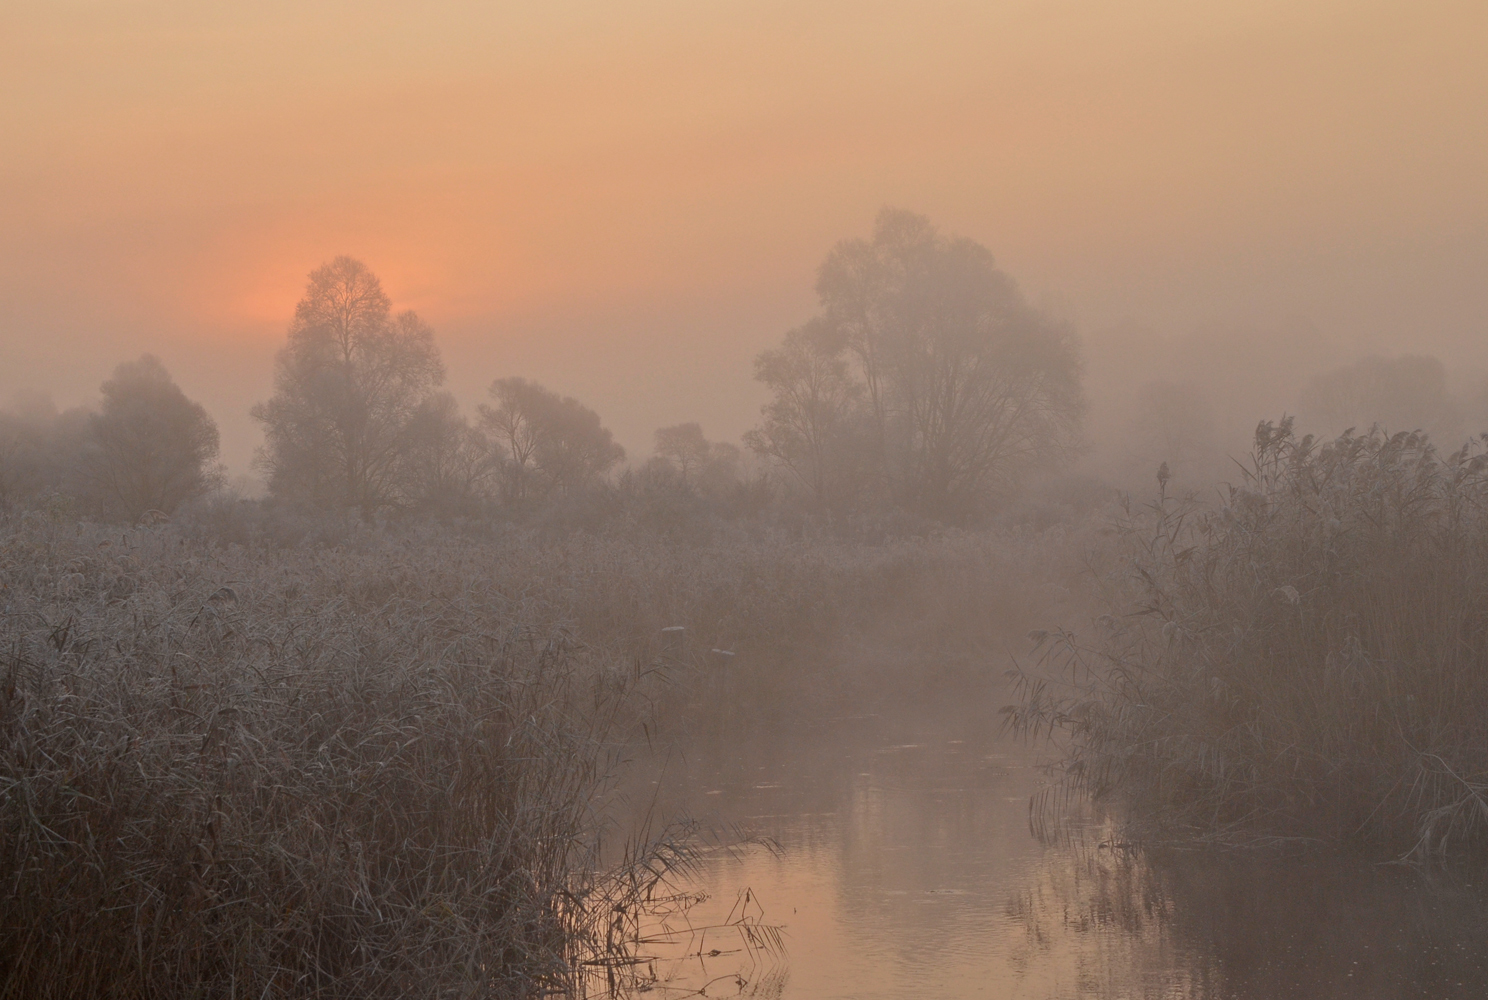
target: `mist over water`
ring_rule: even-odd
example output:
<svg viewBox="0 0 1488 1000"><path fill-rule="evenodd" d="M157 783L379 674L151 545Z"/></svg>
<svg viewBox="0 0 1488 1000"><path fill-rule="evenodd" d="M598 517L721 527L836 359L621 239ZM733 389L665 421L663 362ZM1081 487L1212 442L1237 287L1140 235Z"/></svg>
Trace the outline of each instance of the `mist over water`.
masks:
<svg viewBox="0 0 1488 1000"><path fill-rule="evenodd" d="M654 995L784 997L1154 997L1229 1000L1478 996L1488 978L1488 960L1480 944L1488 924L1488 897L1480 864L1423 870L1380 865L1361 855L1247 851L1194 845L1133 842L1118 819L1073 801L1032 823L1029 800L1050 783L1036 751L977 726L870 714L694 743L685 758L647 759L641 773L659 775L657 796L637 788L632 804L697 819L709 844L752 838L750 846L708 849L685 885L707 899L652 925L658 977ZM732 928L747 896L750 919L780 928L784 948L751 947Z"/></svg>
<svg viewBox="0 0 1488 1000"><path fill-rule="evenodd" d="M1488 996L1488 282L1487 8L1480 2L1029 3L549 4L526 11L448 0L417 8L332 1L218 9L154 0L141 4L11 4L0 18L0 772L0 997L524 998L1139 997L1217 1000Z"/></svg>

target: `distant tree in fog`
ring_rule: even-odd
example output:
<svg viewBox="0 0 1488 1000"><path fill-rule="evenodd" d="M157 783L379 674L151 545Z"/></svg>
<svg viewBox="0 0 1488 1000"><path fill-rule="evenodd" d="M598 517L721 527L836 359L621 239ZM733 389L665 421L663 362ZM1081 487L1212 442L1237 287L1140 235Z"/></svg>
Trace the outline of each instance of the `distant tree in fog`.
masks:
<svg viewBox="0 0 1488 1000"><path fill-rule="evenodd" d="M1409 355L1393 358L1369 357L1315 376L1308 384L1298 407L1299 413L1322 433L1335 434L1351 426L1366 431L1376 423L1389 432L1424 430L1440 445L1450 450L1458 446L1463 435L1462 417L1448 388L1446 369L1440 360L1429 356Z"/></svg>
<svg viewBox="0 0 1488 1000"><path fill-rule="evenodd" d="M87 458L93 447L91 421L93 414L80 407L59 413L47 398L13 411L0 412L0 510L27 509L42 504L77 513L105 514L98 497L97 483L90 480Z"/></svg>
<svg viewBox="0 0 1488 1000"><path fill-rule="evenodd" d="M707 441L699 423L691 422L659 429L655 433L656 459L675 471L682 485L703 494L717 496L739 483L740 452L736 446L727 443Z"/></svg>
<svg viewBox="0 0 1488 1000"><path fill-rule="evenodd" d="M485 498L495 473L490 441L465 418L453 396L447 393L438 393L427 398L411 416L405 427L401 450L404 457L400 464L399 493L405 505L426 510L449 510L468 509Z"/></svg>
<svg viewBox="0 0 1488 1000"><path fill-rule="evenodd" d="M693 479L708 460L711 449L699 423L690 422L659 429L654 434L656 454L674 464L685 481Z"/></svg>
<svg viewBox="0 0 1488 1000"><path fill-rule="evenodd" d="M156 358L147 354L136 361L119 365L110 379L102 384L102 410L91 416L83 470L102 514L131 522L152 509L170 514L183 502L201 496L220 483L221 473L214 467L219 449L218 428L202 406L188 399Z"/></svg>
<svg viewBox="0 0 1488 1000"><path fill-rule="evenodd" d="M410 440L408 427L445 376L431 330L411 310L394 315L377 278L360 262L344 255L312 272L305 296L298 304L287 344L277 355L274 397L254 408L253 416L265 425L266 441L260 460L272 494L314 507L354 507L369 510L395 503Z"/></svg>
<svg viewBox="0 0 1488 1000"><path fill-rule="evenodd" d="M491 437L500 471L502 500L507 503L524 503L536 489L537 461L542 420L538 415L548 404L549 391L518 376L494 381L487 391L496 405L481 404L478 408L481 426Z"/></svg>
<svg viewBox="0 0 1488 1000"><path fill-rule="evenodd" d="M1011 279L995 267L991 253L972 240L942 236L923 216L887 208L878 215L872 239L845 240L832 250L819 271L817 289L824 312L780 351L762 355L756 373L774 392L756 442L794 457L779 459L808 480L830 462L802 421L801 389L817 376L850 384L867 417L867 448L874 481L886 485L896 500L925 514L954 520L972 516L1033 468L1059 460L1070 452L1084 408L1079 347L1072 333L1029 306Z"/></svg>
<svg viewBox="0 0 1488 1000"><path fill-rule="evenodd" d="M10 510L24 506L47 487L50 478L47 474L48 423L26 419L18 414L0 413L0 510Z"/></svg>
<svg viewBox="0 0 1488 1000"><path fill-rule="evenodd" d="M753 451L780 464L806 492L816 506L834 510L849 502L860 484L869 459L866 433L869 423L864 405L865 388L855 380L844 350L845 344L825 320L818 318L787 334L781 347L761 352L755 363L755 377L769 389L773 399L762 408L762 424L745 435L745 442Z"/></svg>
<svg viewBox="0 0 1488 1000"><path fill-rule="evenodd" d="M696 475L696 482L700 490L706 493L716 494L732 488L740 483L744 474L743 465L743 453L737 445L727 442L711 442L709 448L709 457Z"/></svg>
<svg viewBox="0 0 1488 1000"><path fill-rule="evenodd" d="M593 486L624 457L624 452L595 412L572 398L560 396L536 383L516 376L497 380L487 390L493 404L479 406L479 424L492 441L502 500L516 504L574 494Z"/></svg>

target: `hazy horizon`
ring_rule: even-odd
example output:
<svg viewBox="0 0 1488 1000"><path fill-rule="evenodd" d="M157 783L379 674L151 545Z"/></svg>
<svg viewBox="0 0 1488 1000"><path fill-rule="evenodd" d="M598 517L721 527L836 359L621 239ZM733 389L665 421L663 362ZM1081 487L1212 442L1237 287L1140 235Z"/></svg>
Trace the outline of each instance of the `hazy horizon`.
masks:
<svg viewBox="0 0 1488 1000"><path fill-rule="evenodd" d="M495 377L526 375L595 408L634 458L647 455L655 427L697 419L712 439L734 440L756 421L765 392L751 381L751 359L813 313L815 269L836 240L865 235L881 205L904 206L989 247L1031 298L1076 324L1087 343L1096 400L1125 383L1113 360L1149 357L1152 343L1254 330L1282 374L1288 331L1311 331L1342 363L1369 353L1433 353L1464 383L1488 366L1488 194L1481 181L1488 163L1488 66L1478 54L1488 15L1482 4L1063 4L806 5L556 4L522 12L454 2L422 7L264 4L224 11L175 2L142 5L21 3L0 14L0 124L8 138L0 163L1 399L45 391L62 407L88 402L117 363L152 351L221 425L224 462L241 474L261 437L247 410L269 394L273 359L310 269L341 253L366 261L398 307L416 309L435 329L455 395L469 407Z"/></svg>

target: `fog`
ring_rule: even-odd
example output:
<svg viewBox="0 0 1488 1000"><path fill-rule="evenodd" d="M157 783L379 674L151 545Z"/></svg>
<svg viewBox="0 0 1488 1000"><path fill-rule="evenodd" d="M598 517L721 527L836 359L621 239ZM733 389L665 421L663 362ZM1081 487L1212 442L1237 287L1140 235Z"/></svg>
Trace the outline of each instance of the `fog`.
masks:
<svg viewBox="0 0 1488 1000"><path fill-rule="evenodd" d="M0 9L0 898L0 996L1102 997L1239 1000L1482 995L1488 988L1488 614L1488 60L1488 7L1476 2L1070 2L496 4L23 2Z"/></svg>
<svg viewBox="0 0 1488 1000"><path fill-rule="evenodd" d="M1482 369L1485 133L1480 111L1488 75L1476 53L1486 17L1478 4L1079 4L791 5L553 5L522 13L454 3L419 10L287 4L208 12L187 4L11 4L4 14L0 333L8 361L0 391L45 387L62 406L84 402L118 361L153 351L220 423L228 466L245 473L257 439L245 411L268 391L272 357L309 269L343 252L367 261L401 306L415 309L439 331L456 394L471 405L491 378L522 373L590 402L637 453L655 428L692 418L728 440L751 426L762 397L749 383L748 361L811 311L813 270L837 239L864 233L881 204L907 206L989 247L1035 301L1055 303L1095 348L1123 355L1130 340L1317 332L1345 362L1369 353L1432 352L1457 372Z"/></svg>

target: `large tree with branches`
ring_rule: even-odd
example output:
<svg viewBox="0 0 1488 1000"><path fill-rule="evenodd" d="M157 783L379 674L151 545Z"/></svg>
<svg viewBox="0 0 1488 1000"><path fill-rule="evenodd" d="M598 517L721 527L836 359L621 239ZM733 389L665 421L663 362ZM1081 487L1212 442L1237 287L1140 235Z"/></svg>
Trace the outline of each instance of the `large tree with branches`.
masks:
<svg viewBox="0 0 1488 1000"><path fill-rule="evenodd" d="M1080 352L1073 332L1030 306L1011 278L997 268L989 250L969 239L942 236L923 216L887 208L878 216L872 238L843 241L832 250L819 271L817 286L823 313L778 350L762 354L756 373L775 397L765 408L765 423L750 440L756 449L815 481L822 481L822 469L855 465L826 448L864 449L872 475L862 478L917 512L948 520L964 520L981 512L1032 468L1058 461L1071 452L1083 407ZM866 425L866 434L828 435L820 429Z"/></svg>
<svg viewBox="0 0 1488 1000"><path fill-rule="evenodd" d="M402 463L411 442L408 428L445 377L431 329L411 311L394 314L377 278L363 263L342 255L311 273L305 297L298 303L287 343L277 356L274 397L253 409L253 416L266 426L266 443L259 459L273 494L311 507L376 509L398 502Z"/></svg>

